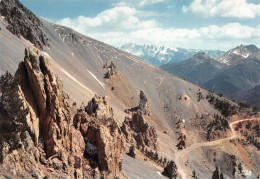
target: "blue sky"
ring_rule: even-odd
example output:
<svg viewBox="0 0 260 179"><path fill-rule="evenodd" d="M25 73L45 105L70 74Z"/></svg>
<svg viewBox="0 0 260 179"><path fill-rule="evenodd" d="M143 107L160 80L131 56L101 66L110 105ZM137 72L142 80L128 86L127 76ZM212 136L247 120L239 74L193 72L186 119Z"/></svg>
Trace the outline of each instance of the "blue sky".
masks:
<svg viewBox="0 0 260 179"><path fill-rule="evenodd" d="M52 22L72 28L85 35L89 36L117 47L130 42L141 44L147 44L164 45L172 47L179 47L201 49L215 49L228 50L242 44L255 44L260 48L260 0L20 0L24 5L38 15Z"/></svg>

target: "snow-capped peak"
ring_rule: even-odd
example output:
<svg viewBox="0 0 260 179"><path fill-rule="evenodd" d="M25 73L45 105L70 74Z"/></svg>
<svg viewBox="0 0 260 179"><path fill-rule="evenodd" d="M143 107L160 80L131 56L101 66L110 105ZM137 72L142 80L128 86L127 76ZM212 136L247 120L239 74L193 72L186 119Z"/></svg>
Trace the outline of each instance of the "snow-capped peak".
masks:
<svg viewBox="0 0 260 179"><path fill-rule="evenodd" d="M160 66L163 64L175 62L180 62L185 60L191 57L195 54L199 52L203 52L203 51L204 50L187 49L174 47L170 47L165 45L163 46L158 46L150 44L140 45L134 43L130 43L124 45L120 47L120 49L126 51L135 55L146 61L151 64L156 66ZM218 57L219 56L225 52L219 51L210 50L206 50L204 51L214 58Z"/></svg>
<svg viewBox="0 0 260 179"><path fill-rule="evenodd" d="M235 48L230 50L217 59L219 62L224 63L228 65L236 63L237 61L245 59L251 56L259 56L260 52L260 51L255 45L251 45L245 46L241 45ZM234 58L234 56L237 56L237 58Z"/></svg>

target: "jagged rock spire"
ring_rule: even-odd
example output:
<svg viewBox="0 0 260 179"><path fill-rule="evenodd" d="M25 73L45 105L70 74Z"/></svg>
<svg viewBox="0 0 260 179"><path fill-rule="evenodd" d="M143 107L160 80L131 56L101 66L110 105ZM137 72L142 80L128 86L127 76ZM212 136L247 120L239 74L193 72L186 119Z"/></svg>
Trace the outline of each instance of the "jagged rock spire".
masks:
<svg viewBox="0 0 260 179"><path fill-rule="evenodd" d="M141 90L140 92L140 96L139 109L140 110L142 111L144 115L150 115L150 110L148 105L148 101L145 94L144 95L144 91Z"/></svg>

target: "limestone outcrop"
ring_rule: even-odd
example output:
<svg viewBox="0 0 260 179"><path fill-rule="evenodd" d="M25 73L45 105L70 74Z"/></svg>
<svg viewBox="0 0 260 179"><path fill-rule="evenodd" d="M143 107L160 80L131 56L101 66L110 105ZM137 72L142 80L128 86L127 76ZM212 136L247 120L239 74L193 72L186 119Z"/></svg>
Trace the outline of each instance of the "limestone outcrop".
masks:
<svg viewBox="0 0 260 179"><path fill-rule="evenodd" d="M25 55L24 62L20 65L20 69L21 68L25 67L26 73L28 77L29 86L32 91L34 98L36 102L36 106L38 110L42 134L46 146L47 158L60 152L63 147L68 148L70 144L68 143L69 139L69 126L71 118L71 109L69 97L63 93L62 83L58 77L54 75L51 71L49 62L47 57L41 54L35 50L29 49L25 49ZM21 75L18 72L16 75L17 76Z"/></svg>
<svg viewBox="0 0 260 179"><path fill-rule="evenodd" d="M88 104L85 109L85 110L89 115L93 115L98 118L112 118L113 116L113 109L110 107L109 102L109 97L108 95L102 96L95 95L93 99L92 97L92 100L88 102Z"/></svg>
<svg viewBox="0 0 260 179"><path fill-rule="evenodd" d="M89 103L87 107L83 106L78 111L71 122L72 117L71 106L69 96L64 93L62 83L58 77L53 74L50 65L48 56L34 48L25 49L25 58L20 64L15 75L15 97L18 97L17 114L19 120L9 117L9 123L5 123L6 118L4 114L0 113L0 123L2 128L2 123L6 126L19 126L19 129L11 128L5 130L5 135L1 135L0 140L0 171L5 171L6 176L22 178L42 178L46 177L55 178L110 178L121 177L122 149L122 142L117 123L114 121L112 108L109 105L109 100L108 96L102 97L96 96ZM19 112L19 110L24 112L22 116ZM85 112L86 108L89 114Z"/></svg>
<svg viewBox="0 0 260 179"><path fill-rule="evenodd" d="M130 143L136 144L137 148L142 148L146 146L156 149L158 148L157 138L157 134L155 128L151 126L146 122L142 112L138 111L140 112L133 113L132 118L126 117L125 120L122 125L121 130L125 137L127 142Z"/></svg>
<svg viewBox="0 0 260 179"><path fill-rule="evenodd" d="M111 79L111 77L117 73L116 71L116 67L113 62L112 60L110 63L110 65L109 65L106 63L103 68L107 69L107 73L106 71L105 76L104 78Z"/></svg>
<svg viewBox="0 0 260 179"><path fill-rule="evenodd" d="M97 176L118 177L122 175L122 139L120 134L118 125L113 118L113 114L112 109L109 105L109 99L107 95L103 97L95 95L95 96L88 104L85 108L86 112L80 108L74 118L74 125L81 133L85 140L86 146L85 151L85 155L88 160L90 166L94 169L99 168L101 173L97 173L96 172Z"/></svg>
<svg viewBox="0 0 260 179"><path fill-rule="evenodd" d="M90 143L94 145L97 149L97 163L100 170L104 175L107 175L113 177L118 177L121 175L122 163L122 142L121 137L118 132L118 127L113 119L109 119L111 120L100 122L102 121L94 121L96 120L91 121L87 132L85 138L86 136Z"/></svg>
<svg viewBox="0 0 260 179"><path fill-rule="evenodd" d="M144 115L150 115L150 110L148 105L148 101L144 92L142 91L140 91L140 100L138 109L142 111Z"/></svg>

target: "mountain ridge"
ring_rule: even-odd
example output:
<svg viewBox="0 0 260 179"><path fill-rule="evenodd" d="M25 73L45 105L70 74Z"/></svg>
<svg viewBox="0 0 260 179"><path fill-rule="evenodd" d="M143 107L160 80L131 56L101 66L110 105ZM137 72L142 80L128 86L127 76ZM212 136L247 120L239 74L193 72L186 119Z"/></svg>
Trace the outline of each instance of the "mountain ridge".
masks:
<svg viewBox="0 0 260 179"><path fill-rule="evenodd" d="M156 66L160 66L164 64L171 63L175 62L176 63L183 61L189 58L193 55L199 52L205 52L212 56L214 58L215 58L219 57L222 53L223 55L224 51L216 50L204 50L188 49L176 47L159 46L153 45L140 45L132 43L128 44L122 45L119 49L126 51L132 54L137 56L151 64Z"/></svg>
<svg viewBox="0 0 260 179"><path fill-rule="evenodd" d="M246 91L252 89L256 86L260 84L260 77L259 73L260 69L260 51L255 45L251 45L245 46L241 45L230 50L215 60L201 56L199 57L200 63L198 67L196 61L198 54L187 60L179 63L173 63L161 66L161 68L182 78L184 78L191 82L199 85L205 88L222 94L239 102L246 101L246 104L250 105L250 100L245 100L245 97L242 101L238 101L241 99L242 91ZM259 98L256 92L255 96Z"/></svg>

